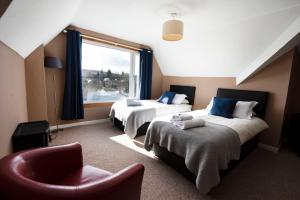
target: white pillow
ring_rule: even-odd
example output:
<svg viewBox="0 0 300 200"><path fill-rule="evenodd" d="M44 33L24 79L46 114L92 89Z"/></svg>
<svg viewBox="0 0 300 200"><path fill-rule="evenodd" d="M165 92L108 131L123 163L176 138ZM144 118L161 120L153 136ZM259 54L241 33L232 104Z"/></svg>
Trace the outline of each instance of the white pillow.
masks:
<svg viewBox="0 0 300 200"><path fill-rule="evenodd" d="M172 104L182 104L183 100L187 97L185 94L176 94L173 99L172 102Z"/></svg>
<svg viewBox="0 0 300 200"><path fill-rule="evenodd" d="M186 99L184 99L181 104L189 104L189 101Z"/></svg>
<svg viewBox="0 0 300 200"><path fill-rule="evenodd" d="M255 101L238 101L236 104L233 114L233 117L236 118L247 119L251 119L253 115L253 108L259 103Z"/></svg>

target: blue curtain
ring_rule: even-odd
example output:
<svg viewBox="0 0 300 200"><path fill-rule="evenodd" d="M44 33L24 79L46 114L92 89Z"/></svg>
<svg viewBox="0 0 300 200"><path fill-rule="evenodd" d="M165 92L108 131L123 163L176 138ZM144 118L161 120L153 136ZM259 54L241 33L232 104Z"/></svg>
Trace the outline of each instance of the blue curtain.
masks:
<svg viewBox="0 0 300 200"><path fill-rule="evenodd" d="M152 80L152 68L153 52L147 49L142 49L140 52L140 99L142 100L151 98Z"/></svg>
<svg viewBox="0 0 300 200"><path fill-rule="evenodd" d="M72 30L68 30L67 35L66 65L65 76L65 80L64 97L63 101L62 120L66 120L83 119L84 117L83 99L82 92L82 86L81 67L82 45L82 40L80 32Z"/></svg>

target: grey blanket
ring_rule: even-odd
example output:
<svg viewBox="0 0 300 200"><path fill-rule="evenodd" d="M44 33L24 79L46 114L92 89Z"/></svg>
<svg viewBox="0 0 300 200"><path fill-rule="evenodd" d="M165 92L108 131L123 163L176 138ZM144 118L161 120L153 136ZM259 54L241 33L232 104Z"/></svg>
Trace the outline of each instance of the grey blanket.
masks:
<svg viewBox="0 0 300 200"><path fill-rule="evenodd" d="M182 157L185 159L185 164L190 171L197 176L196 183L197 188L202 194L206 194L213 187L217 185L220 181L219 170L226 169L230 160L238 160L240 156L240 139L235 131L228 127L207 122L205 126L186 130L182 130L167 122L155 121L149 127L145 139L144 145L146 150L151 151L153 144L157 144Z"/></svg>

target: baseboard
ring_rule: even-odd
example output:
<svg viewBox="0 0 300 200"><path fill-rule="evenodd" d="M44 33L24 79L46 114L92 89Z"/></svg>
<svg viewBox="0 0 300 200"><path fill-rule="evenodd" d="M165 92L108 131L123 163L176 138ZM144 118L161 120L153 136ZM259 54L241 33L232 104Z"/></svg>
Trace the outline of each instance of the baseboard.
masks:
<svg viewBox="0 0 300 200"><path fill-rule="evenodd" d="M258 146L263 149L266 150L276 153L279 151L279 147L277 147L265 144L261 143L259 143Z"/></svg>
<svg viewBox="0 0 300 200"><path fill-rule="evenodd" d="M75 122L76 123L64 124L58 125L59 130L60 129L63 129L72 127L86 125L99 124L107 122L108 122L111 120L108 118L104 119L94 120L89 121ZM56 130L57 127L55 126L50 126L50 130L53 131L51 130Z"/></svg>

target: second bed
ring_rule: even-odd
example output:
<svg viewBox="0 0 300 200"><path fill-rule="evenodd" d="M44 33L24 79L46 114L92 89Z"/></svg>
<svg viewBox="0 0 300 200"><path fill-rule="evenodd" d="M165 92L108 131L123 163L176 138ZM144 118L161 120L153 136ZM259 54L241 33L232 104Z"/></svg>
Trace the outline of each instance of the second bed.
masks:
<svg viewBox="0 0 300 200"><path fill-rule="evenodd" d="M189 175L195 177L197 189L204 195L220 182L220 175L219 171L227 169L231 160L238 160L248 154L258 143L258 134L269 126L262 120L264 118L268 94L267 92L224 89L218 89L217 97L234 99L240 101L256 101L258 103L254 109L256 116L250 119L227 118L218 116L210 115L208 110L198 110L187 113L193 116L205 120L205 127L198 127L186 130L181 130L170 123L171 115L157 118L152 121L148 129L144 143L147 150L153 149L156 155L176 168L179 166L184 166Z"/></svg>
<svg viewBox="0 0 300 200"><path fill-rule="evenodd" d="M171 85L169 90L178 94L185 94L187 99L189 103L187 104L165 104L161 103L156 100L141 100L141 106L127 106L125 101L121 101L115 102L112 106L110 114L110 118L112 118L115 126L122 130L131 138L133 138L141 134L145 134L146 131L150 123L155 117L178 113L186 112L191 111L194 101L195 91L195 87L191 86Z"/></svg>

